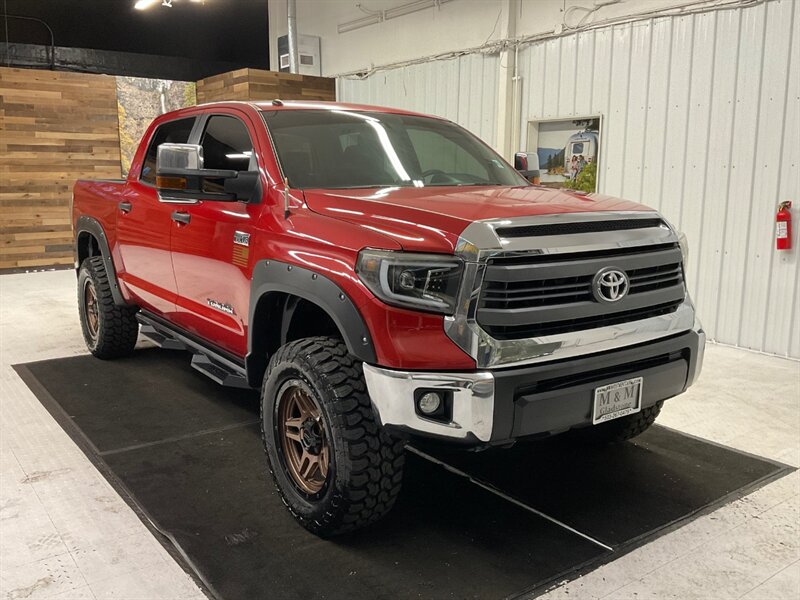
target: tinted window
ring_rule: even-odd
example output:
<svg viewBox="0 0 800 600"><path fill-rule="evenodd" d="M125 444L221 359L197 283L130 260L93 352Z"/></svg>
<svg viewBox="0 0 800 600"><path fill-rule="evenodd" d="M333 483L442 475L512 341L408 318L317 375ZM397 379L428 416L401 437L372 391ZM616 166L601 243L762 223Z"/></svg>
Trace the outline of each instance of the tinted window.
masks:
<svg viewBox="0 0 800 600"><path fill-rule="evenodd" d="M242 171L250 170L251 159L253 155L253 145L246 127L242 121L237 118L229 116L216 115L209 119L201 141L203 149L204 169L220 169Z"/></svg>
<svg viewBox="0 0 800 600"><path fill-rule="evenodd" d="M436 172L455 174L459 173L467 177L474 177L487 182L491 177L486 166L482 164L455 141L438 132L412 127L408 129L408 134L419 161L420 168L423 173Z"/></svg>
<svg viewBox="0 0 800 600"><path fill-rule="evenodd" d="M434 118L374 112L311 109L266 111L262 113L275 145L282 169L291 186L298 188L345 188L393 186L479 186L492 185L519 186L528 184L501 157L467 131L452 123Z"/></svg>
<svg viewBox="0 0 800 600"><path fill-rule="evenodd" d="M140 178L143 181L151 184L155 184L157 151L158 146L163 143L187 143L195 120L194 116L165 123L159 126L156 130L151 140L144 160Z"/></svg>

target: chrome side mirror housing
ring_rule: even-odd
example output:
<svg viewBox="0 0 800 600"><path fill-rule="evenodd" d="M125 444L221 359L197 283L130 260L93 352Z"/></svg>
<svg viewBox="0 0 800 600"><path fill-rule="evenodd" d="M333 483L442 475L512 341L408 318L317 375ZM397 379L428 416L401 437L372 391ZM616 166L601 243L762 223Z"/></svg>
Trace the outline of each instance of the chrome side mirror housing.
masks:
<svg viewBox="0 0 800 600"><path fill-rule="evenodd" d="M199 170L203 169L203 146L192 144L164 143L158 146L157 150L156 173L163 172L172 171L176 169L185 170Z"/></svg>
<svg viewBox="0 0 800 600"><path fill-rule="evenodd" d="M156 186L163 200L167 198L171 201L198 201L202 200L232 202L237 201L256 203L260 201L262 192L260 171L242 171L222 169L204 169L203 147L199 145L189 144L163 143L157 147L156 174Z"/></svg>
<svg viewBox="0 0 800 600"><path fill-rule="evenodd" d="M518 152L514 156L514 168L527 180L535 184L540 184L540 171L538 155L536 153Z"/></svg>

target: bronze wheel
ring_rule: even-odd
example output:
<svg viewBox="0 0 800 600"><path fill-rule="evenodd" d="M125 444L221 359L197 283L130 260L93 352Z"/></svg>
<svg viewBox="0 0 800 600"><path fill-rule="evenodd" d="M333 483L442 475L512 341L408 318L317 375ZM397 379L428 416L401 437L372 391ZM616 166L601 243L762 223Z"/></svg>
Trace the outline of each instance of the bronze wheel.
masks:
<svg viewBox="0 0 800 600"><path fill-rule="evenodd" d="M83 336L90 353L99 358L108 359L131 355L134 350L138 334L137 307L130 305L118 305L113 300L113 284L105 268L103 256L90 256L83 261L78 275L77 302Z"/></svg>
<svg viewBox="0 0 800 600"><path fill-rule="evenodd" d="M100 318L100 313L96 290L92 280L87 278L84 285L83 298L86 317L86 322L88 333L92 340L96 340L98 335Z"/></svg>
<svg viewBox="0 0 800 600"><path fill-rule="evenodd" d="M308 389L298 379L286 383L280 393L277 426L280 440L287 469L295 485L306 494L313 495L318 494L323 488L326 482L329 470L330 450L321 410Z"/></svg>
<svg viewBox="0 0 800 600"><path fill-rule="evenodd" d="M304 528L325 538L368 526L381 518L392 508L401 486L404 456L404 441L391 437L378 423L367 394L360 361L350 354L345 343L339 339L319 336L296 340L281 347L271 356L263 382L261 400L262 433L269 469L279 494L291 513Z"/></svg>

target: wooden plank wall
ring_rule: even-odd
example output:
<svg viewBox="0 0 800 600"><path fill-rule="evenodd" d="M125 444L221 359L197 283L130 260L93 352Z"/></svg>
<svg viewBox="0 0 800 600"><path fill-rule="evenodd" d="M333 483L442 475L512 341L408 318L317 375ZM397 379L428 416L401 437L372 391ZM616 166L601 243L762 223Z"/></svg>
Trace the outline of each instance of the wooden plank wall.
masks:
<svg viewBox="0 0 800 600"><path fill-rule="evenodd" d="M197 82L197 98L199 103L227 100L271 100L277 98L285 100L335 101L335 79L252 69L241 69L236 71L207 78Z"/></svg>
<svg viewBox="0 0 800 600"><path fill-rule="evenodd" d="M241 69L209 77L198 81L196 87L197 102L200 104L225 100L249 100L249 73L250 69Z"/></svg>
<svg viewBox="0 0 800 600"><path fill-rule="evenodd" d="M72 254L69 206L73 182L78 178L99 179L121 177L117 103L115 78L110 76L0 67L0 272L50 267L72 264ZM335 100L335 79L247 69L242 69L196 82L198 103L225 100L271 100L277 97L285 99Z"/></svg>
<svg viewBox="0 0 800 600"><path fill-rule="evenodd" d="M69 205L73 182L79 178L120 178L120 155L115 78L109 76L26 69L0 68L0 271L70 264L73 260Z"/></svg>

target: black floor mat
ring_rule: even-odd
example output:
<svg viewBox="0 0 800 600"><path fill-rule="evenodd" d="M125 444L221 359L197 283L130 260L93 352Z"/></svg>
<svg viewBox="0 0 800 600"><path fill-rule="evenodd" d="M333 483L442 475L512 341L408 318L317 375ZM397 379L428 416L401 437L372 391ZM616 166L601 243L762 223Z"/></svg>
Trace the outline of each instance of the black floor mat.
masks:
<svg viewBox="0 0 800 600"><path fill-rule="evenodd" d="M671 524L773 473L778 467L771 461L736 451L662 427L654 426L644 434L625 444L602 446L584 446L568 435L519 445L507 450L495 449L479 453L466 453L439 446L420 446L427 454L499 490L524 504L544 513L614 548L636 541L642 536Z"/></svg>
<svg viewBox="0 0 800 600"><path fill-rule="evenodd" d="M611 448L585 448L557 439L500 451L464 453L433 446L420 447L434 462L409 454L403 491L394 511L375 527L331 541L320 540L296 525L273 490L267 474L258 429L258 394L219 387L191 368L186 353L144 349L131 358L110 362L86 356L19 365L16 369L47 408L145 520L172 541L174 554L196 573L213 595L229 600L260 598L500 598L528 591L607 560L679 522L788 471L788 467L656 427L633 443ZM497 494L452 469L499 490ZM558 525L556 519L581 533Z"/></svg>

